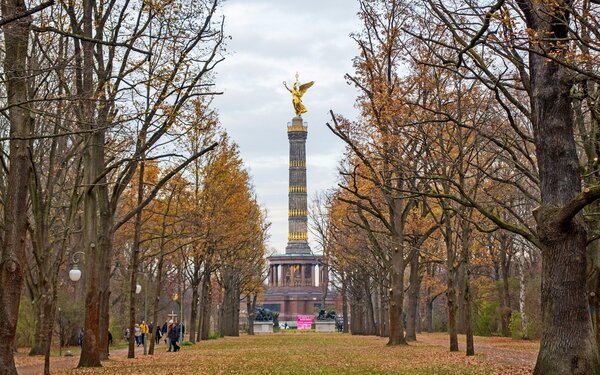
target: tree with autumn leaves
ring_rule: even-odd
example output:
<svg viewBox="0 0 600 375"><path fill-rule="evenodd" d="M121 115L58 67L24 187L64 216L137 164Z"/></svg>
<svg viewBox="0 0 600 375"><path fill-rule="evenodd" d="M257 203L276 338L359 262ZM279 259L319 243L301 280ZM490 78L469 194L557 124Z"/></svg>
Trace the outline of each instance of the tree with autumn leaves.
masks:
<svg viewBox="0 0 600 375"><path fill-rule="evenodd" d="M174 239L187 235L183 217L173 218L173 212L183 212L194 196L183 188L188 180L186 168L218 147L214 135L192 120L211 112L208 105L198 112L198 102L210 103L210 98L215 95L213 70L222 59L223 20L215 16L221 1L200 1L189 3L142 1L108 4L92 0L55 2L51 1L29 8L23 1L6 0L2 5L5 50L14 52L2 57L6 89L2 101L8 115L2 126L3 169L0 173L3 221L0 273L0 367L7 373L15 373L13 352L22 288L26 282L27 296L36 303L35 344L30 353L48 355L57 306L57 289L79 251L85 292L84 342L79 366L98 366L108 355L108 334L111 307L115 301L129 301L131 317L139 302L132 292L141 274L152 282L158 274L172 278L175 263L182 277L186 268L182 251L190 251L190 243ZM207 141L199 148L178 153L173 144L192 129L197 130L197 137ZM248 240L248 248L262 250L262 232ZM253 197L247 176L240 181L248 196ZM257 208L252 217L264 221L262 211ZM128 232L134 237L124 242ZM164 273L157 270L161 261ZM234 147L225 141L225 149Z"/></svg>
<svg viewBox="0 0 600 375"><path fill-rule="evenodd" d="M367 219L350 225L368 235L381 235L385 232L363 223L381 219L381 212L370 209L375 201L391 196L399 200L396 206L388 204L387 214L395 215L413 204L438 227L430 237L436 258L422 260L428 274L437 269L445 273L451 350L457 350L455 316L459 312L468 338L467 355L474 352L471 330L472 278L481 265L480 258L490 256L488 265L502 282L501 290L503 331L507 333L507 285L513 259L534 259L541 255L541 347L534 373L585 374L600 372L600 358L598 352L597 308L592 322L588 306L597 306L597 224L595 209L599 195L595 173L598 160L595 142L597 115L597 16L599 9L595 2L501 0L468 2L424 1L420 2L361 0L359 16L364 24L363 31L354 36L360 50L355 62L356 73L346 77L360 92L361 117L355 124L333 115L331 130L348 144L348 168L344 168L339 192L353 193L354 199L341 198L341 204L350 204ZM393 313L401 300L392 295L400 285L393 281L404 277L405 263L416 262L417 248L401 261L390 261L390 327L400 324ZM391 257L409 247L406 223L401 222L385 236L392 241L387 250ZM373 191L357 189L362 179L381 187ZM404 343L391 330L390 344Z"/></svg>
<svg viewBox="0 0 600 375"><path fill-rule="evenodd" d="M173 289L178 294L191 295L189 322L187 328L192 342L207 339L212 320L218 323L218 332L222 335L239 335L239 301L246 296L253 297L260 293L265 272L265 244L268 227L264 213L255 198L249 175L243 166L237 146L213 123L216 128L206 132L217 137L219 147L211 154L171 180L155 200L144 209L140 222L138 256L130 244L136 240L136 221L129 221L115 238L125 251L117 254L129 268L141 271L145 279L149 280L153 290L145 292L153 295L148 307L154 322L161 322L160 310L164 316L164 302L171 299ZM137 300L135 289L128 288L130 314L129 319L129 328L140 320L141 301ZM148 191L160 178L161 172L153 162L146 166L144 182ZM127 212L137 204L137 186L133 184L124 195L122 211ZM216 284L222 289L219 313L216 317L210 314L213 307L212 290ZM184 142L194 140L193 136L188 136ZM185 287L179 290L183 279Z"/></svg>

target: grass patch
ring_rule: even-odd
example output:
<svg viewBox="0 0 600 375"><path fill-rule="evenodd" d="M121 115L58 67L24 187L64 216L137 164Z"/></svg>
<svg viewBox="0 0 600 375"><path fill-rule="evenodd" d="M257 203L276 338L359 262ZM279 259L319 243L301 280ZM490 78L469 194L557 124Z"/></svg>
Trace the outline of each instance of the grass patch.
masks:
<svg viewBox="0 0 600 375"><path fill-rule="evenodd" d="M270 373L285 374L408 374L414 375L443 374L529 374L532 368L492 363L483 354L468 358L462 353L449 353L445 347L420 343L416 343L402 347L386 347L386 339L370 336L353 336L345 334L322 334L311 332L303 334L282 332L277 334L233 337L203 341L192 346L184 347L177 353L158 352L153 356L140 357L130 360L119 357L103 363L104 368L98 369L70 370L64 374L100 374L125 373L129 374L170 373L177 367L177 374L266 374Z"/></svg>

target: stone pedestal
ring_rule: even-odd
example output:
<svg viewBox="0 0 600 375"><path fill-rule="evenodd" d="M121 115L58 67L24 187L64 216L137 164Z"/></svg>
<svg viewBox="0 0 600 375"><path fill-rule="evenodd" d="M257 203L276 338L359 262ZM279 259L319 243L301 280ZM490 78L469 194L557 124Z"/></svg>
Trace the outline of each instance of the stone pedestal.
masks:
<svg viewBox="0 0 600 375"><path fill-rule="evenodd" d="M254 321L253 328L254 326L254 332L255 334L262 333L273 333L273 322L271 321L264 322L262 321Z"/></svg>
<svg viewBox="0 0 600 375"><path fill-rule="evenodd" d="M334 321L315 321L315 328L316 332L336 332L336 322Z"/></svg>

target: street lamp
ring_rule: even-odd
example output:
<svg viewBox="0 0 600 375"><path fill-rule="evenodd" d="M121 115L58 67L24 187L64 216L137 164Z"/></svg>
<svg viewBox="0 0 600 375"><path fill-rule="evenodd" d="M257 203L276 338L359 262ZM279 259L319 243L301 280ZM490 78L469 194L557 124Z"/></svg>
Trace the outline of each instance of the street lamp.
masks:
<svg viewBox="0 0 600 375"><path fill-rule="evenodd" d="M71 281L76 282L80 280L81 276L81 271L78 266L77 264L74 264L72 269L69 272L69 277Z"/></svg>
<svg viewBox="0 0 600 375"><path fill-rule="evenodd" d="M149 331L146 333L142 333L143 337L143 354L147 356L147 348L148 340L152 338ZM147 291L144 294L144 321L146 325L146 328L148 328L147 305ZM142 285L136 280L135 293L138 296L142 291ZM134 273L143 275L146 288L147 289L148 285L147 276L147 272L137 271Z"/></svg>
<svg viewBox="0 0 600 375"><path fill-rule="evenodd" d="M62 311L60 307L58 308L59 318L59 356L62 357L62 347L63 339L62 320Z"/></svg>
<svg viewBox="0 0 600 375"><path fill-rule="evenodd" d="M69 277L71 281L76 282L80 280L82 274L80 269L79 268L78 263L79 261L77 257L78 254L84 255L84 251L78 251L72 254L72 261L73 265L71 270L69 272Z"/></svg>

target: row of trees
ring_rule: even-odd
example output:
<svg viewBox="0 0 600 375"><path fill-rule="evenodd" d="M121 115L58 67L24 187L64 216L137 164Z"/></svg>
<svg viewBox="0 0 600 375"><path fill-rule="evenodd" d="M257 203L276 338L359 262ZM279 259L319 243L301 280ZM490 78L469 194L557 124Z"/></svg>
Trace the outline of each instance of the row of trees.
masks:
<svg viewBox="0 0 600 375"><path fill-rule="evenodd" d="M473 318L474 296L483 295L477 286L484 277L494 280L502 333L508 335L512 308L510 278L520 276L519 309L525 313L527 279L541 273L540 318L542 327L541 344L535 374L600 374L598 315L597 206L598 188L598 18L600 6L594 2L503 0L465 2L360 0L360 15L364 30L353 36L359 49L354 72L346 77L359 91L360 120L353 122L332 113L331 131L346 143L347 151L340 168L341 182L327 198L329 209L325 230L321 230L327 260L338 276L338 285L349 299L354 332L389 336L389 345L402 345L415 338L419 300L426 304L426 321L431 329L433 301L445 293L450 350L458 350L457 331L467 334L467 355L473 355Z"/></svg>
<svg viewBox="0 0 600 375"><path fill-rule="evenodd" d="M266 227L264 213L256 203L251 182L242 165L236 146L217 125L216 114L210 108L211 98L220 93L214 90L214 69L223 59L224 44L223 19L217 16L220 0L183 1L139 0L121 2L92 0L48 2L29 8L23 0L3 0L2 104L0 189L3 218L0 257L0 366L6 374L16 374L13 355L21 292L25 284L35 314L34 341L31 354L49 354L53 327L57 313L57 300L69 263L80 250L83 254L84 338L79 367L98 366L108 355L108 335L111 305L128 303L131 331L136 318L136 288L141 276L155 286L151 310L156 322L165 280L188 280L194 294L191 329L206 338L213 283L218 283L224 289L223 332L235 324L236 302L242 293L253 296L262 271Z"/></svg>

